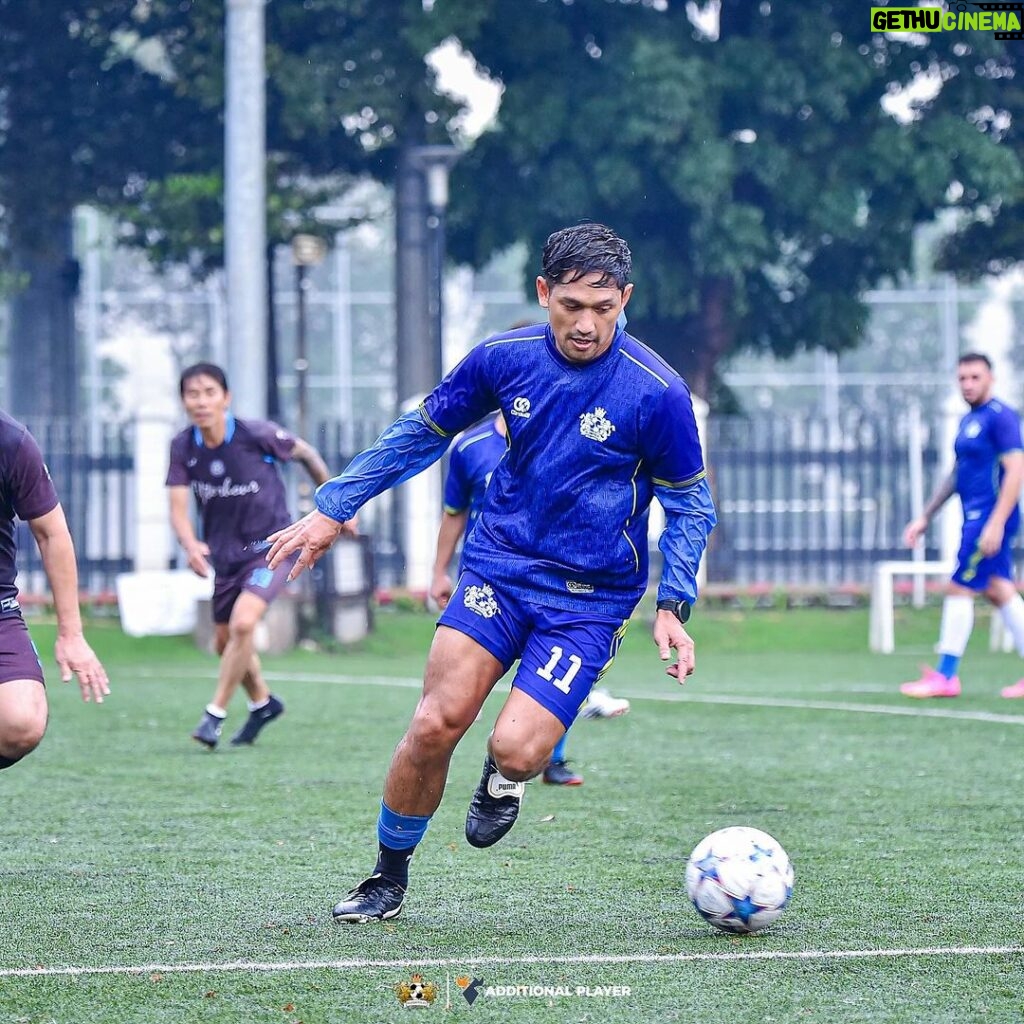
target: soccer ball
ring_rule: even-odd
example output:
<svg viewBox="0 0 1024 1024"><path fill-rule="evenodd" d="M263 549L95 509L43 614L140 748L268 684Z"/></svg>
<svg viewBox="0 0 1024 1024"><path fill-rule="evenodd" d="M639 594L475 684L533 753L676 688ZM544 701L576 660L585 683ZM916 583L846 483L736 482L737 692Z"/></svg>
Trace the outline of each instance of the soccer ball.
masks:
<svg viewBox="0 0 1024 1024"><path fill-rule="evenodd" d="M685 875L687 894L700 915L717 928L732 933L752 933L769 925L780 917L792 894L794 871L786 852L772 836L753 827L733 826L718 830L704 838L690 854Z"/></svg>

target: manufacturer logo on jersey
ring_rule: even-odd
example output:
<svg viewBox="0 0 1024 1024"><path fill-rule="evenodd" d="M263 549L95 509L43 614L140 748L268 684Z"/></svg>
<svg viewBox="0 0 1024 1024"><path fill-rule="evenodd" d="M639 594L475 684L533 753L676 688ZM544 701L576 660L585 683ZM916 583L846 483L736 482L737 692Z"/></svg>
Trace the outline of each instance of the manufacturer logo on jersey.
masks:
<svg viewBox="0 0 1024 1024"><path fill-rule="evenodd" d="M594 586L590 584L573 580L567 580L566 586L569 593L574 594L590 594L594 593Z"/></svg>
<svg viewBox="0 0 1024 1024"><path fill-rule="evenodd" d="M192 457L187 460L187 468L192 468L196 466L199 460L195 457Z"/></svg>
<svg viewBox="0 0 1024 1024"><path fill-rule="evenodd" d="M225 464L220 460L213 460L210 465L210 473L214 476L223 476L225 472Z"/></svg>
<svg viewBox="0 0 1024 1024"><path fill-rule="evenodd" d="M580 415L580 431L583 436L596 441L605 442L617 428L606 417L606 410L601 407L596 407L593 413L585 413Z"/></svg>
<svg viewBox="0 0 1024 1024"><path fill-rule="evenodd" d="M529 418L530 414L531 404L528 398L520 396L515 398L512 404L511 415L516 417L525 418Z"/></svg>
<svg viewBox="0 0 1024 1024"><path fill-rule="evenodd" d="M464 606L485 618L491 618L500 611L493 591L490 585L485 584L481 586L471 585L465 588L464 597Z"/></svg>
<svg viewBox="0 0 1024 1024"><path fill-rule="evenodd" d="M280 429L276 431L275 436L278 440L284 440L288 438L288 434L284 429Z"/></svg>
<svg viewBox="0 0 1024 1024"><path fill-rule="evenodd" d="M981 424L976 421L972 421L967 424L964 430L964 434L966 438L976 438L981 432Z"/></svg>

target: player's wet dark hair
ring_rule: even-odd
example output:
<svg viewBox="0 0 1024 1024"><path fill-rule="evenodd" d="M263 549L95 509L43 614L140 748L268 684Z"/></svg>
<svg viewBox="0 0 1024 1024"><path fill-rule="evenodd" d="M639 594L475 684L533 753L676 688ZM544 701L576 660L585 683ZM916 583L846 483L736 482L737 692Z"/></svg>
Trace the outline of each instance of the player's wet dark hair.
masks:
<svg viewBox="0 0 1024 1024"><path fill-rule="evenodd" d="M991 371L993 367L990 358L983 353L973 352L969 352L961 355L958 359L958 365L971 362L982 362Z"/></svg>
<svg viewBox="0 0 1024 1024"><path fill-rule="evenodd" d="M226 392L229 390L225 373L223 369L215 364L204 362L200 362L186 368L181 375L179 385L180 396L184 396L185 387L188 381L199 376L207 376L215 380Z"/></svg>
<svg viewBox="0 0 1024 1024"><path fill-rule="evenodd" d="M543 250L542 259L542 273L551 286L558 283L567 284L594 273L602 274L597 287L607 287L613 284L621 291L629 281L632 267L631 253L626 243L607 226L594 222L586 222L559 230L549 236Z"/></svg>

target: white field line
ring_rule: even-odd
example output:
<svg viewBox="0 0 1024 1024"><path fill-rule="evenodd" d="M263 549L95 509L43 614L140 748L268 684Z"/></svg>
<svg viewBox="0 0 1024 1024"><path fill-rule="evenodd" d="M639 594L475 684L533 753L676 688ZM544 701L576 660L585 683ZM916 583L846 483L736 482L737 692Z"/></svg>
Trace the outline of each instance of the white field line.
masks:
<svg viewBox="0 0 1024 1024"><path fill-rule="evenodd" d="M1018 715L981 711L959 710L950 707L919 703L903 705L863 704L848 702L761 697L721 694L700 694L684 691L669 691L661 693L628 691L616 689L616 694L632 700L727 705L915 717L951 719L1024 726L1024 715ZM310 673L286 673L264 672L265 678L272 681L354 686L361 685L419 689L423 680L413 677L357 676ZM167 674L139 668L132 673L140 677L164 678ZM185 673L189 678L216 679L215 672Z"/></svg>
<svg viewBox="0 0 1024 1024"><path fill-rule="evenodd" d="M32 977L98 975L177 974L219 972L250 972L254 973L320 970L358 970L424 968L463 968L469 966L521 966L551 964L580 965L621 965L695 962L852 960L911 957L957 957L1024 956L1024 946L963 946L854 950L825 950L652 954L585 954L565 956L516 956L470 955L458 958L416 959L351 959L273 962L240 960L222 963L150 964L137 966L117 965L81 967L0 968L0 977Z"/></svg>

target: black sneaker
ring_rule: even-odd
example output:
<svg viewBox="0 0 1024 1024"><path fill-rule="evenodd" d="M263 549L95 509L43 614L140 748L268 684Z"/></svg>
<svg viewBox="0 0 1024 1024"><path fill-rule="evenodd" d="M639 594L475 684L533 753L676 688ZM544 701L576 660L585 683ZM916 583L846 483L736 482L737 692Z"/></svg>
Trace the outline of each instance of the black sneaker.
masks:
<svg viewBox="0 0 1024 1024"><path fill-rule="evenodd" d="M568 786L578 786L583 784L583 777L570 768L565 760L552 760L544 770L542 778L544 783L553 785Z"/></svg>
<svg viewBox="0 0 1024 1024"><path fill-rule="evenodd" d="M465 833L468 842L474 847L483 848L489 847L499 841L513 826L518 816L525 787L525 783L508 780L499 772L490 754L485 759L483 773L471 800L466 819Z"/></svg>
<svg viewBox="0 0 1024 1024"><path fill-rule="evenodd" d="M343 922L357 924L389 920L398 916L404 904L406 890L396 883L385 878L379 874L374 874L359 884L349 892L345 899L336 904L333 910L333 918L336 923Z"/></svg>
<svg viewBox="0 0 1024 1024"><path fill-rule="evenodd" d="M211 750L215 748L220 738L223 725L223 719L217 717L206 711L203 715L202 719L191 735L193 739L204 745Z"/></svg>
<svg viewBox="0 0 1024 1024"><path fill-rule="evenodd" d="M242 728L231 739L231 745L244 745L253 743L264 726L282 714L285 709L284 703L274 696L270 695L268 702L262 707L250 712L248 717Z"/></svg>

